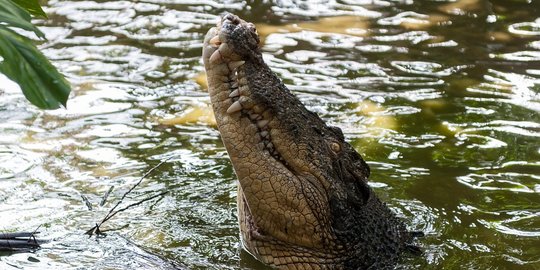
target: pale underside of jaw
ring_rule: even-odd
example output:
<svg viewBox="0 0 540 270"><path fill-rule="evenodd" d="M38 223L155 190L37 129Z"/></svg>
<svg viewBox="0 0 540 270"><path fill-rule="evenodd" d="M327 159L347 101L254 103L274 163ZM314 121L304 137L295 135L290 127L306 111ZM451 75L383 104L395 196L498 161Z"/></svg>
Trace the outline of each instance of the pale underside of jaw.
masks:
<svg viewBox="0 0 540 270"><path fill-rule="evenodd" d="M232 52L231 48L227 42L222 42L219 31L216 31L216 35L208 40L204 53L207 58L208 64L207 70L208 76L217 76L222 84L225 85L229 92L228 98L231 105L227 108L226 112L230 117L237 118L246 117L250 119L252 124L257 127L257 132L253 136L259 136L262 147L266 151L273 157L285 165L288 164L278 152L272 143L270 127L269 123L272 119L272 113L261 105L255 103L251 97L251 93L245 72L244 66L246 62L242 60L236 60L241 58ZM216 112L216 117L219 118L219 112ZM220 88L222 92L224 88Z"/></svg>

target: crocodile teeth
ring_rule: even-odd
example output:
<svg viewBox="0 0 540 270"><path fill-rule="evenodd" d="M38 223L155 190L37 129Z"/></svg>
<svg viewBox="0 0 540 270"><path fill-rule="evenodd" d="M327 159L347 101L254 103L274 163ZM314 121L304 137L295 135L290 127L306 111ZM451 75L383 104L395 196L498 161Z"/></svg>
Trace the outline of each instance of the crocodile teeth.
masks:
<svg viewBox="0 0 540 270"><path fill-rule="evenodd" d="M222 54L223 55L231 55L232 53L232 52L228 44L226 43L221 43L221 46L220 44L218 49Z"/></svg>
<svg viewBox="0 0 540 270"><path fill-rule="evenodd" d="M239 89L235 89L237 90L232 91L229 95L230 98L241 96L240 95Z"/></svg>
<svg viewBox="0 0 540 270"><path fill-rule="evenodd" d="M231 114L238 111L242 110L242 106L240 102L241 101L236 101L227 109L227 113Z"/></svg>
<svg viewBox="0 0 540 270"><path fill-rule="evenodd" d="M260 128L262 128L266 126L269 122L268 120L260 120L257 122L257 126Z"/></svg>
<svg viewBox="0 0 540 270"><path fill-rule="evenodd" d="M221 43L220 38L219 40L219 36L216 36L214 37L209 40L209 44L210 44L214 47L218 47Z"/></svg>
<svg viewBox="0 0 540 270"><path fill-rule="evenodd" d="M228 65L229 69L232 71L236 70L236 69L246 63L244 62L246 61L237 61L233 62L230 62Z"/></svg>
<svg viewBox="0 0 540 270"><path fill-rule="evenodd" d="M222 61L222 57L221 54L219 50L216 50L210 57L209 59L210 63L217 64L217 63Z"/></svg>

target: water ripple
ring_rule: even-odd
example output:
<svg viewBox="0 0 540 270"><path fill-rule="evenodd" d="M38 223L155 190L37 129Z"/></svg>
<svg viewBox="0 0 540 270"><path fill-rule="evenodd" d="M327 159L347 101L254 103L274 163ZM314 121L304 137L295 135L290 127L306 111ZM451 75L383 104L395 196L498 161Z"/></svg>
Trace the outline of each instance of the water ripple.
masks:
<svg viewBox="0 0 540 270"><path fill-rule="evenodd" d="M276 12L280 12L293 15L297 15L309 17L317 17L343 15L353 15L367 17L379 17L381 14L375 11L371 11L365 8L362 4L387 4L382 1L371 1L367 2L349 1L343 1L347 4L343 4L338 1L332 0L328 1L320 0L315 1L306 1L302 2L286 1L279 2L274 8Z"/></svg>
<svg viewBox="0 0 540 270"><path fill-rule="evenodd" d="M538 228L538 224L540 224L540 210L535 211L509 211L504 214L511 215L511 218L500 221L479 220L481 223L490 228L493 228L499 232L504 234L511 235L527 237L540 237L540 230L532 230L529 228Z"/></svg>
<svg viewBox="0 0 540 270"><path fill-rule="evenodd" d="M451 129L459 129L458 135L464 134L466 140L466 136L477 136L473 133L477 133L480 131L497 131L519 135L531 137L540 137L540 124L535 122L525 121L494 120L486 123L477 122L475 123L460 124L444 123Z"/></svg>
<svg viewBox="0 0 540 270"><path fill-rule="evenodd" d="M536 184L540 178L539 176L527 174L507 172L509 173L483 174L469 174L465 176L461 176L457 178L459 182L469 187L474 189L489 190L493 191L498 190L527 193L537 193Z"/></svg>
<svg viewBox="0 0 540 270"><path fill-rule="evenodd" d="M40 162L40 155L36 153L30 151L22 150L15 146L8 146L0 144L0 180L14 177L20 174L29 170L34 166Z"/></svg>
<svg viewBox="0 0 540 270"><path fill-rule="evenodd" d="M517 23L513 24L508 27L508 31L514 34L530 36L539 36L540 34L540 18L533 22L525 22Z"/></svg>
<svg viewBox="0 0 540 270"><path fill-rule="evenodd" d="M448 76L457 72L467 67L468 66L460 66L445 68L441 65L437 63L424 62L420 61L391 61L391 65L401 71L413 74L425 75L432 76L441 77Z"/></svg>
<svg viewBox="0 0 540 270"><path fill-rule="evenodd" d="M142 1L48 1L45 6L49 18L34 20L49 38L39 46L74 86L67 109L43 112L27 104L19 88L0 74L0 210L4 230L32 230L41 225L42 233L54 239L50 247L64 246L66 250L42 249L36 252L1 256L0 268L130 268L156 268L148 254L134 250L134 245L122 238L90 239L67 233L87 229L145 172L160 160L172 158L144 181L128 203L158 191L169 190L169 195L120 214L107 225L129 235L132 240L191 269L262 269L239 250L236 210L236 179L216 127L195 122L166 125L158 120L184 114L195 106L207 106L209 100L205 88L200 52L204 35L224 12L234 12L257 25L266 62L310 109L317 112L330 124L341 127L347 139L360 151L373 170L371 186L413 230L422 230L428 235L418 241L425 255L405 258L398 269L503 269L526 268L538 263L539 211L537 207L539 187L540 90L538 6L524 1L491 1L488 9L478 0L442 1L417 1L353 0L327 1L154 0ZM97 206L103 195L111 186L115 187L105 207ZM90 212L80 197L84 194L95 208ZM85 251L67 250L71 247L81 248Z"/></svg>

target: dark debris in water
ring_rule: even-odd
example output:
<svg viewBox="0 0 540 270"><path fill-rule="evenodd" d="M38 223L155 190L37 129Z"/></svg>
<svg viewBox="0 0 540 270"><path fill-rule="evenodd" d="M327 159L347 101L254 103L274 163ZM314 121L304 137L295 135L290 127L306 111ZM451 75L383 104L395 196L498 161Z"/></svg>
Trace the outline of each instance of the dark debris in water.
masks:
<svg viewBox="0 0 540 270"><path fill-rule="evenodd" d="M0 251L17 251L34 250L40 247L40 243L45 242L37 239L36 236L39 232L17 232L15 233L0 233Z"/></svg>

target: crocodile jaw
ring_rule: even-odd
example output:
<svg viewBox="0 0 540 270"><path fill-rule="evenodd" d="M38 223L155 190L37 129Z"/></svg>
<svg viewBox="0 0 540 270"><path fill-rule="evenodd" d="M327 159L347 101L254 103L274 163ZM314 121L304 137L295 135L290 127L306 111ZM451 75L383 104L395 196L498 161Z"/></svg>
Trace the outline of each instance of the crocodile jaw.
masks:
<svg viewBox="0 0 540 270"><path fill-rule="evenodd" d="M262 262L277 265L286 264L286 258L293 253L287 251L287 242L306 248L321 249L324 245L324 240L330 234L321 229L329 226L323 226L317 215L324 213L325 209L317 209L321 213L315 214L303 194L301 180L288 168L288 164L278 153L278 147L274 146L280 140L279 128L273 126L278 121L272 111L253 102L250 89L255 82L245 72L271 72L268 67L262 62L262 58L241 56L232 52L222 32L225 24L235 23L225 17L220 25L209 30L204 42L203 59L207 73L209 92L219 130L239 180L238 204L241 234L245 248ZM283 247L284 257L279 259L268 244ZM240 24L248 24L243 21L235 21Z"/></svg>

